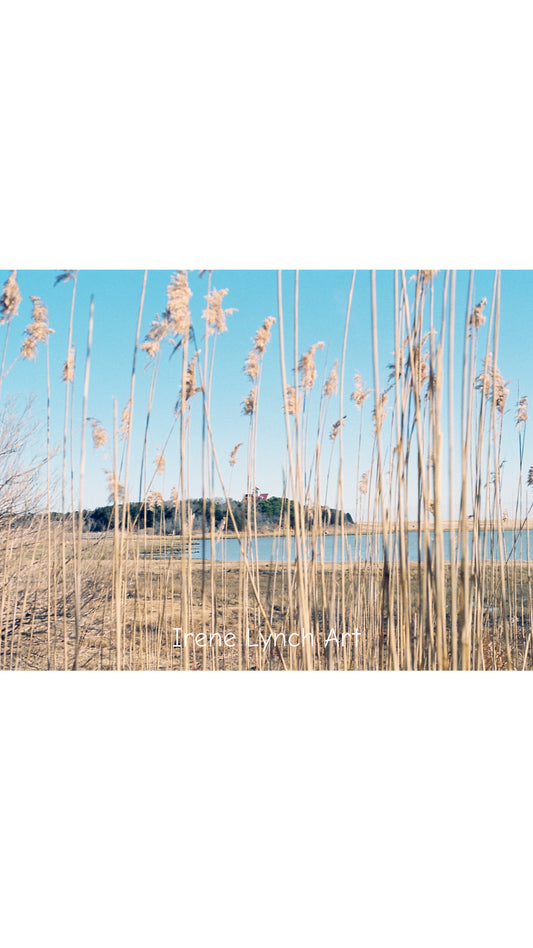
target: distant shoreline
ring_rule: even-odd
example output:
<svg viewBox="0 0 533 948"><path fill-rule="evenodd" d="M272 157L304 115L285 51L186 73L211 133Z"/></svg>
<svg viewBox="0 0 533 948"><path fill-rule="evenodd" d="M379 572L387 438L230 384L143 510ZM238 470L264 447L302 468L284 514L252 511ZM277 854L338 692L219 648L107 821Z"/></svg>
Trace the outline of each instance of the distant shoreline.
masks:
<svg viewBox="0 0 533 948"><path fill-rule="evenodd" d="M340 525L336 528L331 524L327 530L318 531L319 535L334 535L336 531L339 535L343 531L345 535L378 534L383 533L383 526L381 522L360 522ZM533 518L525 520L510 518L501 521L502 531L533 530ZM408 521L407 524L395 521L388 524L388 530L397 534L402 528L410 532L424 531L424 522ZM498 521L490 520L481 520L478 525L480 530L485 532L498 531ZM461 529L461 521L443 521L441 523L442 530L456 532ZM258 536L278 537L285 534L285 530L257 529ZM474 522L470 519L467 523L468 531L473 532ZM434 533L435 525L432 518L429 522L429 531ZM201 531L193 531L193 538L200 538L202 535ZM312 535L313 529L308 527L306 532ZM227 536L235 535L230 531ZM290 534L295 534L293 529Z"/></svg>
<svg viewBox="0 0 533 948"><path fill-rule="evenodd" d="M339 525L336 530L335 525L330 525L328 529L317 530L319 536L334 536L336 531L339 537L343 531L345 536L356 536L383 533L383 526L381 522L359 522L361 523ZM502 531L520 531L533 530L533 517L525 520L510 518L501 522ZM388 530L393 533L399 533L401 529L406 529L408 533L424 532L424 522L410 521L406 524L395 521L388 524ZM136 535L140 538L155 540L180 541L180 534L164 534L154 533L150 527L146 533L141 528ZM283 537L287 534L285 528L275 529L258 526L257 533L253 532L251 537L276 538ZM209 528L204 533L196 528L185 535L185 540L200 541L205 534L206 541L210 542L211 534ZM461 528L461 521L441 521L441 529L446 532L459 532ZM484 532L496 532L498 528L498 521L481 520L478 525L480 530ZM230 539L238 537L236 533L229 528L222 538ZM97 538L100 534L89 531L83 534L88 538ZM467 524L467 530L472 533L474 526L473 521L469 520ZM435 525L432 518L428 525L430 532L434 533ZM305 533L309 536L313 536L313 527L307 527ZM246 532L243 528L240 532L241 539L246 537ZM216 540L221 539L220 535L216 535ZM294 537L294 529L289 532ZM109 532L114 533L112 528Z"/></svg>
<svg viewBox="0 0 533 948"><path fill-rule="evenodd" d="M377 523L366 522L352 525L345 529L345 533L355 534L368 533L372 532L383 533L383 526L381 522ZM510 518L501 521L501 530L506 531L533 529L533 518L525 520ZM479 520L478 526L481 531L498 531L498 520ZM450 521L442 520L441 525L442 530L456 532L460 530L462 526L461 521ZM406 528L408 532L424 531L424 522L408 521ZM395 521L388 525L388 529L398 533L402 526L405 530L405 524ZM467 520L467 530L471 532L474 528L474 520ZM435 525L432 518L429 522L429 530L434 533Z"/></svg>
<svg viewBox="0 0 533 948"><path fill-rule="evenodd" d="M331 524L328 529L319 530L318 533L324 535L333 535L336 531L339 535L343 531L345 535L356 535L376 533L383 533L383 526L381 522L360 522L335 526ZM533 518L525 520L510 518L501 521L502 531L533 530ZM424 531L424 523L416 521L401 522L393 521L388 524L388 530L397 533L402 529L407 529L408 532ZM480 520L478 524L480 531L498 531L498 521L490 520ZM461 521L448 521L442 520L441 525L442 531L459 531L461 527ZM285 530L262 529L258 527L257 536L266 536L277 537L285 534ZM435 526L434 520L432 518L428 523L430 532L434 532ZM474 523L470 519L467 523L467 531L473 531ZM201 538L202 532L194 530L192 538ZM313 527L308 527L305 532L312 535ZM228 531L228 536L233 535L233 531ZM243 530L240 535L245 535ZM295 531L291 529L291 535Z"/></svg>

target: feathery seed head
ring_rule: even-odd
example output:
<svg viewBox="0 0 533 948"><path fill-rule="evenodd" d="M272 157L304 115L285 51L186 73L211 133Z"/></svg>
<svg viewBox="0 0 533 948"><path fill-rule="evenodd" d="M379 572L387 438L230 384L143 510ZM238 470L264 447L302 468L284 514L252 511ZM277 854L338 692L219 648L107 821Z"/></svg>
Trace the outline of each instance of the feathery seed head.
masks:
<svg viewBox="0 0 533 948"><path fill-rule="evenodd" d="M161 475L164 473L166 465L166 461L162 452L159 449L155 459L156 475Z"/></svg>
<svg viewBox="0 0 533 948"><path fill-rule="evenodd" d="M380 430L387 414L388 393L384 392L379 397L375 409L373 410L375 430L377 434Z"/></svg>
<svg viewBox="0 0 533 948"><path fill-rule="evenodd" d="M324 395L328 398L337 392L338 378L337 367L338 369L338 360L335 360L334 365L324 385Z"/></svg>
<svg viewBox="0 0 533 948"><path fill-rule="evenodd" d="M311 346L309 350L302 355L298 366L301 376L301 386L304 391L311 391L317 376L317 372L314 357L316 349L324 349L324 342L318 342Z"/></svg>
<svg viewBox="0 0 533 948"><path fill-rule="evenodd" d="M437 270L418 270L419 277L423 284L427 284L431 282L437 275L439 271Z"/></svg>
<svg viewBox="0 0 533 948"><path fill-rule="evenodd" d="M143 343L141 344L140 348L146 351L148 358L154 358L159 351L161 341L165 338L169 331L170 326L168 318L164 315L162 319L158 313L152 323Z"/></svg>
<svg viewBox="0 0 533 948"><path fill-rule="evenodd" d="M491 390L494 374L494 370L492 358L492 353L489 353L487 359L482 361L484 368L483 372L475 379L476 388L481 391L483 396L487 396Z"/></svg>
<svg viewBox="0 0 533 948"><path fill-rule="evenodd" d="M528 419L528 396L524 396L518 401L518 406L516 420L516 424L517 426L522 423L526 423Z"/></svg>
<svg viewBox="0 0 533 948"><path fill-rule="evenodd" d="M247 374L251 381L255 381L258 378L260 365L259 364L259 358L256 349L252 349L248 354L244 369L245 373Z"/></svg>
<svg viewBox="0 0 533 948"><path fill-rule="evenodd" d="M167 289L167 306L164 315L168 320L171 333L175 335L187 335L191 326L191 320L189 302L192 293L188 285L187 270L179 270L172 276L171 281Z"/></svg>
<svg viewBox="0 0 533 948"><path fill-rule="evenodd" d="M214 288L213 291L206 296L207 306L203 313L203 317L206 321L207 328L206 333L208 335L215 333L227 332L226 317L233 314L237 310L233 309L222 310L222 301L228 292L228 288L218 291Z"/></svg>
<svg viewBox="0 0 533 948"><path fill-rule="evenodd" d="M236 458L238 450L242 445L244 443L240 443L236 444L231 454L229 462L231 467L235 466L236 462Z"/></svg>
<svg viewBox="0 0 533 948"><path fill-rule="evenodd" d="M38 342L45 342L49 333L54 331L48 327L48 312L42 300L38 297L31 296L32 304L32 322L26 331L35 338Z"/></svg>
<svg viewBox="0 0 533 948"><path fill-rule="evenodd" d="M243 414L248 415L253 415L255 411L256 407L257 399L257 386L251 389L249 396L245 397L243 401Z"/></svg>
<svg viewBox="0 0 533 948"><path fill-rule="evenodd" d="M268 317L257 331L253 340L253 348L249 351L244 368L245 373L247 374L251 381L256 381L259 375L260 367L260 360L263 356L270 338L271 328L275 321L275 317Z"/></svg>
<svg viewBox="0 0 533 948"><path fill-rule="evenodd" d="M408 357L407 364L411 371L411 376L416 387L421 388L429 376L429 369L426 357L422 350L423 343L419 343L414 345Z"/></svg>
<svg viewBox="0 0 533 948"><path fill-rule="evenodd" d="M95 419L91 419L93 445L96 450L106 444L109 440L108 434L100 422Z"/></svg>
<svg viewBox="0 0 533 948"><path fill-rule="evenodd" d="M17 314L20 303L22 299L16 278L17 274L17 270L13 270L8 278L5 282L0 297L0 324L10 321L13 316Z"/></svg>
<svg viewBox="0 0 533 948"><path fill-rule="evenodd" d="M487 303L487 299L483 298L475 307L470 317L469 322L470 326L476 329L482 326L485 322L486 317L483 314L483 310Z"/></svg>
<svg viewBox="0 0 533 948"><path fill-rule="evenodd" d="M125 439L129 437L131 428L131 399L129 399L122 413L121 424L119 430L119 434L122 439Z"/></svg>
<svg viewBox="0 0 533 948"><path fill-rule="evenodd" d="M271 329L276 321L274 317L269 316L257 331L254 340L254 348L258 354L263 355L266 349L266 347L270 339Z"/></svg>
<svg viewBox="0 0 533 948"><path fill-rule="evenodd" d="M297 396L297 394L295 386L286 386L285 392L286 410L289 415L295 415L301 406L301 396Z"/></svg>
<svg viewBox="0 0 533 948"><path fill-rule="evenodd" d="M154 510L157 506L162 507L164 506L164 500L161 492L153 489L148 492L146 499L146 504L149 509Z"/></svg>
<svg viewBox="0 0 533 948"><path fill-rule="evenodd" d="M356 372L354 380L354 390L351 395L351 399L355 401L358 408L361 408L371 392L371 390L365 388L361 376Z"/></svg>
<svg viewBox="0 0 533 948"><path fill-rule="evenodd" d="M37 353L37 343L35 339L31 336L27 336L24 340L21 349L21 354L23 359L30 359L33 361L35 361Z"/></svg>
<svg viewBox="0 0 533 948"><path fill-rule="evenodd" d="M201 390L201 387L196 386L196 366L200 352L198 350L194 355L192 359L188 364L185 374L184 385L184 393L186 402L188 402L195 394Z"/></svg>
<svg viewBox="0 0 533 948"><path fill-rule="evenodd" d="M107 476L108 494L109 501L113 503L121 503L124 499L124 485L120 483L117 475L113 472L106 471Z"/></svg>
<svg viewBox="0 0 533 948"><path fill-rule="evenodd" d="M509 395L509 389L505 387L510 383L503 381L503 378L498 371L493 388L493 397L496 408L502 415L504 411L507 399Z"/></svg>
<svg viewBox="0 0 533 948"><path fill-rule="evenodd" d="M28 358L35 359L37 351L37 343L46 341L49 334L54 331L48 327L48 312L40 297L30 297L33 303L32 314L32 321L25 329L26 338L23 343L21 350L23 358Z"/></svg>
<svg viewBox="0 0 533 948"><path fill-rule="evenodd" d="M484 371L475 379L476 388L481 391L484 397L488 396L492 387L492 395L494 404L498 411L503 415L507 398L509 394L509 390L507 386L510 382L504 381L500 371L493 361L492 354L489 353L487 360L483 360Z"/></svg>

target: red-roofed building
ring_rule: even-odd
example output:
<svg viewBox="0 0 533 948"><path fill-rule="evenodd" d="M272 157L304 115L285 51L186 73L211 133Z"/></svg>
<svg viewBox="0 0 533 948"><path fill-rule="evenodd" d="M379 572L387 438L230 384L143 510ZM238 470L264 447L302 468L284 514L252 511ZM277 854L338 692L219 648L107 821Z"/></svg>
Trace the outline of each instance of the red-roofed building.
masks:
<svg viewBox="0 0 533 948"><path fill-rule="evenodd" d="M254 493L249 495L245 494L242 501L247 501L249 497L252 501L253 499L260 500L267 500L270 494L266 493L261 493L258 487L255 486Z"/></svg>

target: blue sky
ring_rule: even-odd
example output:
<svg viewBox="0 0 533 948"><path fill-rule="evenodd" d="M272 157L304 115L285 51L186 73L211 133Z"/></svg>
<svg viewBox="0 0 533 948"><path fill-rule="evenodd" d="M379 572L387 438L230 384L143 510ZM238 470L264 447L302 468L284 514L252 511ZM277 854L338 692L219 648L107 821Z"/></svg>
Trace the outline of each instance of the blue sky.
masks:
<svg viewBox="0 0 533 948"><path fill-rule="evenodd" d="M79 272L74 321L77 368L74 397L75 467L79 458L79 430L90 299L94 295L94 325L88 414L113 431L113 397L117 400L119 417L128 400L133 347L143 272L102 270ZM214 270L211 285L229 290L223 305L237 310L228 320L228 332L217 337L213 385L212 426L224 476L229 486L229 455L236 442L244 442L231 475L231 496L240 497L246 488L246 444L250 421L241 412L242 400L251 387L242 370L254 333L267 316L278 316L276 271ZM529 394L533 348L533 271L503 271L499 366L505 379L511 381L503 455L506 460L503 502L511 506L517 468L518 445L514 417L519 383L521 394ZM316 409L323 375L341 355L351 271L300 271L299 310L299 354L319 340L326 345L317 355L318 380L311 398ZM50 335L52 444L61 446L64 404L64 384L60 380L66 353L72 283L53 285L58 271L18 271L18 279L23 301L11 327L8 362L16 356L31 314L31 295L43 297L54 334ZM359 371L369 388L373 388L369 271L357 271L348 339L345 386L345 504L353 512L355 501L355 461L360 415L349 396L355 372ZM282 493L285 451L278 331L276 324L264 361L258 429L257 486L272 494ZM150 473L158 448L163 446L172 427L181 365L168 346L161 361L151 423L148 454ZM17 361L3 385L2 396L35 394L34 415L46 419L46 364L44 347L40 347L36 363ZM393 271L377 271L380 379L383 388L393 349ZM140 352L138 362L131 478L133 500L137 498L142 438L150 378L145 352ZM107 503L106 469L112 468L111 452L95 451L88 436L84 506ZM164 310L171 271L149 271L141 332L143 339L154 316ZM456 400L459 405L464 326L469 272L457 271L455 363L457 371ZM293 317L294 271L283 271L287 372L289 383L294 379ZM201 280L197 271L190 271L191 310L199 348L203 349L203 311L208 284L206 273ZM177 430L168 447L166 473L153 481L167 498L177 480ZM201 494L199 440L193 436L191 443L191 495ZM476 271L474 300L492 296L493 271ZM370 465L371 399L365 405L362 471ZM192 430L201 430L201 402L197 397L193 406ZM328 426L339 417L338 396L329 409ZM324 450L325 479L331 445L326 438ZM436 278L435 288L438 301L445 271ZM334 505L334 492L331 488L327 499ZM10 271L0 271L2 284ZM436 306L436 322L440 322L440 307ZM480 347L485 350L482 329Z"/></svg>

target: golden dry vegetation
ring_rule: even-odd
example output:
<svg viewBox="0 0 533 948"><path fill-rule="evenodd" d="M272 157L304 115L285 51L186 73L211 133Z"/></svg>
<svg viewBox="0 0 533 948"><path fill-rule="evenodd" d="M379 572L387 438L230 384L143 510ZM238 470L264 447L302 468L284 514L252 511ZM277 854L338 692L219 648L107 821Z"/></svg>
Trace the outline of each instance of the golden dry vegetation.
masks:
<svg viewBox="0 0 533 948"><path fill-rule="evenodd" d="M210 412L216 337L227 330L226 290L214 289L209 271L201 349L197 343L189 307L189 273L178 270L169 284L166 311L153 320L143 341L140 331L148 273L144 273L133 353L129 402L121 412L115 402L113 431L107 431L89 413L93 309L91 305L85 364L76 365L71 345L78 271L64 271L58 279L72 283L69 334L62 377L65 394L61 519L52 517L49 456L43 505L31 518L21 516L20 498L31 494L31 471L16 472L16 499L3 508L0 538L2 589L0 608L2 669L151 670L179 669L312 670L480 670L529 669L533 665L531 560L515 563L514 548L529 525L525 492L533 480L524 470L523 448L528 398L519 399L514 420L521 455L516 514L511 520L503 513L500 484L502 431L509 392L497 364L500 311L500 274L495 272L492 300L474 301L472 276L466 308L461 392L453 388L453 352L449 350L456 324L455 273L446 271L441 300L434 299L435 271L419 271L410 286L404 271L394 273L394 358L386 384L380 381L375 273L372 277L373 380L346 377L346 349L356 273L346 303L344 342L321 386L317 431L310 436L308 394L319 385L316 360L324 345L320 339L297 358L289 381L280 272L277 315L259 325L243 369L251 386L241 409L250 422L247 445L237 444L228 459L218 457ZM129 501L134 472L144 471L145 509L159 510L164 500L147 476L146 442L142 459L130 455L139 356L146 358L152 371L146 430L157 383L161 342L172 340L179 359L180 396L175 410L179 441L178 483L171 493L179 537L155 537L131 518ZM281 374L285 441L279 453L288 473L286 495L293 505L281 510L277 534L295 543L295 562L258 563L253 544L261 532L252 490L256 480L257 418L273 409L260 401L264 354L276 341ZM202 404L202 495L206 516L222 488L228 512L216 535L238 537L240 562L199 562L189 555L161 557L162 551L192 543L199 534L186 490L190 462L191 404L195 398ZM327 440L335 445L337 468L327 469L336 490L336 508L343 513L347 469L343 428L348 401L360 413L371 412L372 461L369 470L360 469L361 435L356 470L348 474L359 485L355 528L348 527L341 514L328 526L339 551L336 563L323 562L323 457ZM108 480L113 513L110 527L104 535L86 534L83 510L86 451L109 445L114 461ZM246 452L248 497L245 521L237 525L226 483L239 451ZM48 314L42 299L33 298L33 314L19 358L33 359L48 342ZM78 375L83 394L80 465L71 466L72 382ZM0 306L6 336L2 372L5 377L7 335L20 301L15 270L4 285ZM291 330L298 353L298 272ZM75 476L80 509L69 509L68 481ZM202 532L212 550L216 538L213 516ZM346 555L346 534L356 534L355 558ZM155 460L155 474L166 468L164 448ZM409 555L408 540L416 534L416 561ZM176 628L180 628L183 648L174 648ZM356 541L362 532L371 539L365 548ZM445 555L446 530L450 531L451 555ZM453 478L455 459L460 460L460 479ZM460 408L459 430L455 430L455 402ZM410 508L412 494L417 498L416 518ZM443 438L445 400L449 427ZM330 407L336 420L326 422ZM455 512L451 524L444 510Z"/></svg>

